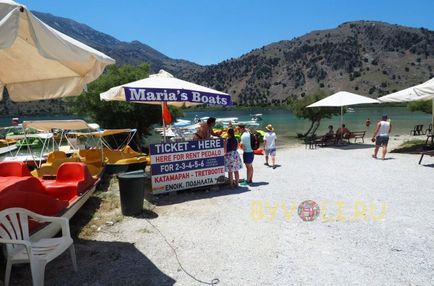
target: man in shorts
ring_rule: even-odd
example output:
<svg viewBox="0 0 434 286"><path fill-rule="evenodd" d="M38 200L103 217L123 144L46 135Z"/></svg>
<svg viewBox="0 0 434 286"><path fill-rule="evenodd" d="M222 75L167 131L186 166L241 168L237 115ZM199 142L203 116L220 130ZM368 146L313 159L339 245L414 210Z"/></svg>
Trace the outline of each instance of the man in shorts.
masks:
<svg viewBox="0 0 434 286"><path fill-rule="evenodd" d="M247 174L247 179L246 179L248 184L252 184L253 172L253 168L252 164L254 159L254 153L251 145L250 132L246 129L245 125L239 125L239 129L241 133L240 145L243 150L243 161L246 166Z"/></svg>
<svg viewBox="0 0 434 286"><path fill-rule="evenodd" d="M265 147L265 165L270 167L269 162L269 156L271 156L272 166L274 170L276 167L275 161L276 151L276 144L275 146L276 135L273 128L271 124L268 124L265 129L267 130L263 138Z"/></svg>

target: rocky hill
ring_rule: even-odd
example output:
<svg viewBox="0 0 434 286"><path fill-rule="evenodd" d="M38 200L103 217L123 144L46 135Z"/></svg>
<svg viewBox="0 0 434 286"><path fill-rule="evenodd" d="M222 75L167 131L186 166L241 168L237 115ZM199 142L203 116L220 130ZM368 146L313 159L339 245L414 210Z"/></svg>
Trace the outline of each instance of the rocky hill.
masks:
<svg viewBox="0 0 434 286"><path fill-rule="evenodd" d="M333 92L344 90L357 93L375 98L424 81L434 77L434 32L423 28L418 29L378 22L360 21L345 23L332 30L315 31L293 40L274 43L252 51L236 59L228 60L216 65L208 66L202 71L183 75L196 82L229 92L242 104L281 103L289 99L307 96L316 89L321 88Z"/></svg>
<svg viewBox="0 0 434 286"><path fill-rule="evenodd" d="M173 59L138 41L127 43L72 20L45 13L33 12L42 20L54 28L103 52L116 59L118 64L132 64L149 63L153 72L163 68L181 78L228 92L240 104L254 105L259 104L281 104L289 99L307 96L319 88L332 92L344 90L370 96L374 98L424 81L434 77L434 32L423 28L411 28L379 22L362 21L345 23L334 29L315 31L294 39L277 42L252 51L236 59L227 60L215 65L201 66L187 61ZM0 106L1 115L19 116L23 114L60 113L64 112L63 101L53 101L15 104L6 99Z"/></svg>

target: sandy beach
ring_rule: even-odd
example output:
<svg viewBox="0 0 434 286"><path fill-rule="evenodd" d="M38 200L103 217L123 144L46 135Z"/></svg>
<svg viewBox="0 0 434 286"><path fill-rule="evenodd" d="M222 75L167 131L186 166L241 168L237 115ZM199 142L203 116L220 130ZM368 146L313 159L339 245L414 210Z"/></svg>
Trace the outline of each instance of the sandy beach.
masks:
<svg viewBox="0 0 434 286"><path fill-rule="evenodd" d="M176 195L163 195L155 198L155 205L151 207L154 215L136 218L126 216L121 222L103 227L92 240L75 240L80 272L73 274L69 255L65 255L46 266L46 285L201 285L182 271L172 250L154 226L158 228L174 248L184 269L199 279L208 282L215 278L220 281L218 285L434 285L434 279L434 196L431 178L434 164L434 158L427 157L422 165L418 165L419 155L389 154L384 161L371 158L372 145L367 143L333 148L306 149L301 145L278 150L277 160L279 167L274 170L264 165L264 157L255 156L254 186L235 189L226 188L210 191L182 192ZM298 216L297 209L301 202L313 199L321 209L315 221L305 222ZM28 267L13 267L12 285L30 285L30 272ZM402 137L391 141L392 147L402 141Z"/></svg>

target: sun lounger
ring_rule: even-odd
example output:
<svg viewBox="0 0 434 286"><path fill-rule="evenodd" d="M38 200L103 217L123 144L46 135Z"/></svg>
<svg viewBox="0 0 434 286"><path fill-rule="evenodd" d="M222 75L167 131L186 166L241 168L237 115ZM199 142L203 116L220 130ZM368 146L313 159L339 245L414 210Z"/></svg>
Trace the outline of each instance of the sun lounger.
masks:
<svg viewBox="0 0 434 286"><path fill-rule="evenodd" d="M418 135L422 135L424 134L423 129L423 125L416 125L413 130L410 131L410 135L414 135L412 136Z"/></svg>
<svg viewBox="0 0 434 286"><path fill-rule="evenodd" d="M421 156L418 164L420 165L422 161L422 160L425 155L434 156L434 150L426 150L428 151L423 151L421 152Z"/></svg>
<svg viewBox="0 0 434 286"><path fill-rule="evenodd" d="M425 130L425 134L432 134L432 124L429 124L428 128Z"/></svg>

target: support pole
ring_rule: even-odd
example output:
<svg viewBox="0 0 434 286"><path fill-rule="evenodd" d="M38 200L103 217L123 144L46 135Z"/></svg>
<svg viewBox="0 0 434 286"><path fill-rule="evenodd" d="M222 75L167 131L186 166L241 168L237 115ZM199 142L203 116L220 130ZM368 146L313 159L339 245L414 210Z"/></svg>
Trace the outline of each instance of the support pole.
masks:
<svg viewBox="0 0 434 286"><path fill-rule="evenodd" d="M433 96L432 103L432 126L431 133L434 134L434 98Z"/></svg>
<svg viewBox="0 0 434 286"><path fill-rule="evenodd" d="M162 113L163 129L163 143L166 143L166 126L163 114L164 106L163 107L164 103L162 101L161 103Z"/></svg>
<svg viewBox="0 0 434 286"><path fill-rule="evenodd" d="M343 106L341 106L341 117L340 124L339 128L342 127L343 123Z"/></svg>

